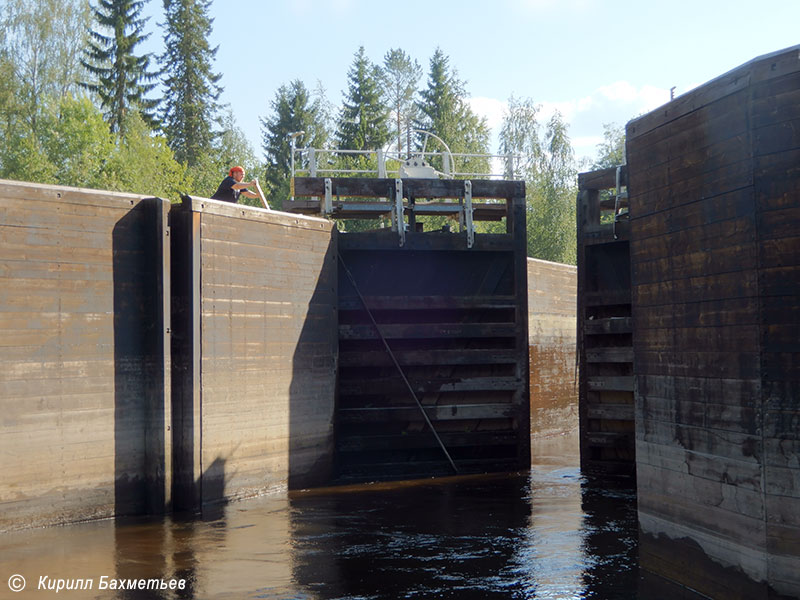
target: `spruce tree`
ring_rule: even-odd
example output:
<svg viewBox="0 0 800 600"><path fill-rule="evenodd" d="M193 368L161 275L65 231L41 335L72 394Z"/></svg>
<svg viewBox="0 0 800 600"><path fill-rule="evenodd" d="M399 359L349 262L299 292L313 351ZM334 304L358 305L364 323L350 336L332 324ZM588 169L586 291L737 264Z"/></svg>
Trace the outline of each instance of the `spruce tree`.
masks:
<svg viewBox="0 0 800 600"><path fill-rule="evenodd" d="M450 69L449 59L438 47L430 61L430 69L427 88L420 93L421 99L418 103L420 118L417 124L418 128L432 133L444 140L454 154L467 153L488 154L490 131L485 119L479 117L473 112L468 103L464 84L455 71ZM474 157L462 160L454 167L461 172L470 172L485 173L489 172L489 162L486 158ZM432 161L437 168L442 168L440 162Z"/></svg>
<svg viewBox="0 0 800 600"><path fill-rule="evenodd" d="M191 166L197 165L211 149L215 137L214 126L220 108L217 102L222 89L217 85L222 75L213 72L212 63L218 50L209 46L208 39L211 33L213 20L208 16L211 0L163 0L166 20L165 51L159 60L164 68L163 83L166 91L162 115L163 128L176 159Z"/></svg>
<svg viewBox="0 0 800 600"><path fill-rule="evenodd" d="M357 51L348 75L349 85L337 123L336 141L340 149L367 150L381 149L391 139L387 123L388 111L381 98L380 81L381 76L380 69L367 59L363 45Z"/></svg>
<svg viewBox="0 0 800 600"><path fill-rule="evenodd" d="M392 49L384 55L383 80L387 102L394 114L396 129L397 149L398 153L402 152L404 135L411 126L415 115L415 107L413 99L418 81L422 74L422 70L418 62L412 59L401 49ZM409 133L406 137L407 145L406 149L407 153L411 153L411 137Z"/></svg>
<svg viewBox="0 0 800 600"><path fill-rule="evenodd" d="M266 157L265 194L270 202L279 207L283 200L290 196L289 187L291 156L291 147L288 135L295 132L304 131L304 135L297 140L299 145L322 149L327 143L328 137L323 106L324 98L320 95L314 100L302 81L294 80L288 85L280 86L271 104L273 113L268 119L261 119L262 127L262 148Z"/></svg>
<svg viewBox="0 0 800 600"><path fill-rule="evenodd" d="M449 66L449 58L437 47L430 61L430 67L427 88L420 92L421 99L418 103L418 108L420 113L419 128L433 133L444 140L450 147L456 140L457 122L463 89L463 84Z"/></svg>
<svg viewBox="0 0 800 600"><path fill-rule="evenodd" d="M151 128L157 127L156 112L159 100L145 98L156 86L158 73L150 70L150 54L135 55L136 47L150 36L142 32L147 19L140 17L145 0L98 0L98 5L92 8L93 17L101 31L89 30L90 38L82 64L96 80L83 83L85 87L99 96L102 108L112 131L119 131L129 111L137 111ZM102 31L110 31L106 36Z"/></svg>

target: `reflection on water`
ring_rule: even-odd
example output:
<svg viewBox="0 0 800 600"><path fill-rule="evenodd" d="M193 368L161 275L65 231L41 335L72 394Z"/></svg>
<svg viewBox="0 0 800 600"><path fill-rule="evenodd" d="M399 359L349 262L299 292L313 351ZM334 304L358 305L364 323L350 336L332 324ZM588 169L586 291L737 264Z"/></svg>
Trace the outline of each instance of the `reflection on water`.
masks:
<svg viewBox="0 0 800 600"><path fill-rule="evenodd" d="M30 598L199 599L257 598L264 599L528 598L532 599L623 598L667 598L679 596L655 587L639 573L636 556L636 517L632 490L602 488L580 476L574 435L533 444L536 463L531 473L465 477L407 483L379 484L300 492L233 503L197 519L119 520L4 534L0 539L0 597L5 597L7 579L15 573L25 576L28 588L13 596L22 600ZM102 576L108 581L154 580L176 589L99 589ZM36 589L44 576L46 582L91 580L92 590L54 592Z"/></svg>
<svg viewBox="0 0 800 600"><path fill-rule="evenodd" d="M295 580L314 597L325 598L354 597L361 598L482 598L524 596L523 591L529 583L519 578L521 538L530 525L530 505L525 476L454 479L444 484L397 485L381 489L323 495L301 495L292 498L293 570Z"/></svg>

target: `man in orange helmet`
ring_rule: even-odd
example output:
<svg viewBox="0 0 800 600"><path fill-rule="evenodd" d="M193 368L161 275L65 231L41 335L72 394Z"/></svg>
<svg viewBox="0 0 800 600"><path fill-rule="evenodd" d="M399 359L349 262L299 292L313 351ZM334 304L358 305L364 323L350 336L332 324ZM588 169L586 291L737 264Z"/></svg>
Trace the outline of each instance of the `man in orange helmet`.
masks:
<svg viewBox="0 0 800 600"><path fill-rule="evenodd" d="M236 203L240 194L250 198L260 198L257 194L246 188L256 185L256 181L246 182L242 182L245 174L243 167L239 166L233 166L230 170L228 175L220 184L217 190L211 197L213 199Z"/></svg>

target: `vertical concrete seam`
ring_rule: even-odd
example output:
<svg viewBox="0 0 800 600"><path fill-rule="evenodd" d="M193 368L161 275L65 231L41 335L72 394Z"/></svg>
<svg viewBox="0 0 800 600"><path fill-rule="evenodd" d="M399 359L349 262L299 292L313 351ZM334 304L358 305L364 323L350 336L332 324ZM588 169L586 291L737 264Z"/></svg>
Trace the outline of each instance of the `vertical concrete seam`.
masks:
<svg viewBox="0 0 800 600"><path fill-rule="evenodd" d="M767 493L766 447L764 431L765 408L764 379L764 362L765 332L764 313L762 297L763 291L761 271L762 266L760 240L760 216L759 205L756 190L756 170L755 147L753 127L753 105L754 85L751 68L749 74L747 104L745 115L746 128L748 139L751 178L749 182L752 192L755 258L756 296L756 306L758 322L758 340L757 338L759 380L757 384L758 394L756 412L756 434L759 441L760 459L759 463L760 471L760 481L764 528L764 558L767 582L770 580L769 539L768 531L769 527Z"/></svg>

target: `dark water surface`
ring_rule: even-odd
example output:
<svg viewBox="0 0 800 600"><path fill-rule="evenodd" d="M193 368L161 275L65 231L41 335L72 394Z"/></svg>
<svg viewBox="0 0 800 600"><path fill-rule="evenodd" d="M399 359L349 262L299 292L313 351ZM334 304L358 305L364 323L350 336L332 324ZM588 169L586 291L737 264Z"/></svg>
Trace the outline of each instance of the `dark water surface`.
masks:
<svg viewBox="0 0 800 600"><path fill-rule="evenodd" d="M637 530L634 492L623 487L598 486L580 475L575 435L534 443L535 464L531 473L477 476L407 483L379 484L282 494L233 503L194 519L116 520L11 533L0 536L0 598L226 599L362 599L439 598L466 599L517 598L543 599L692 598L685 590L673 588L639 570L637 560ZM119 580L136 583L139 579L156 580L151 585L184 587L180 589L109 589ZM16 573L26 578L26 590L11 594L7 582ZM91 589L57 591L37 587L87 587Z"/></svg>

